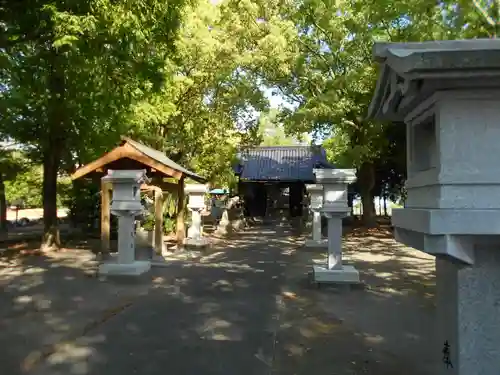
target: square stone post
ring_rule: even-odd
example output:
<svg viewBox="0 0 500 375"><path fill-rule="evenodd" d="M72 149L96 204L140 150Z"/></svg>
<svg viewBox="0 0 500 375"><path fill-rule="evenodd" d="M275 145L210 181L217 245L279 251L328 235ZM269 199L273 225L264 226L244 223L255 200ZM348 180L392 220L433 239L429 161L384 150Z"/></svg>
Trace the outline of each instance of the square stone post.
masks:
<svg viewBox="0 0 500 375"><path fill-rule="evenodd" d="M141 184L148 181L145 170L109 170L108 175L102 178L102 182L111 184L113 189L113 198L111 204L111 214L118 216L118 256L110 259L99 266L98 274L111 275L139 275L149 270L151 265L149 261L137 261L135 258L135 228L134 224L135 216L141 212L143 208L140 199L140 188Z"/></svg>
<svg viewBox="0 0 500 375"><path fill-rule="evenodd" d="M308 239L304 242L306 247L327 247L328 242L322 238L321 225L321 211L323 203L323 186L319 184L306 184L306 189L309 194L309 209L312 215L312 239Z"/></svg>
<svg viewBox="0 0 500 375"><path fill-rule="evenodd" d="M359 283L359 272L352 266L342 264L342 219L346 216L349 211L347 200L347 185L356 181L356 171L353 169L314 169L314 173L316 177L316 181L323 185L323 205L321 209L322 214L328 219L328 252L327 263L325 267L317 266L313 266L314 281L318 283Z"/></svg>
<svg viewBox="0 0 500 375"><path fill-rule="evenodd" d="M202 248L208 246L209 242L203 235L203 230L201 213L205 206L205 195L207 191L207 187L202 184L186 184L184 190L188 197L188 208L191 212L191 224L188 229L187 233L187 237L184 241L184 245L187 247Z"/></svg>
<svg viewBox="0 0 500 375"><path fill-rule="evenodd" d="M436 359L443 361L436 374L465 375L498 375L500 365L500 161L500 40L495 39L396 44L375 44L375 57L383 66L370 108L369 116L377 119L401 122L407 131L407 160L408 178L406 184L408 194L405 208L393 210L392 220L396 239L404 244L436 256L437 306L437 335Z"/></svg>

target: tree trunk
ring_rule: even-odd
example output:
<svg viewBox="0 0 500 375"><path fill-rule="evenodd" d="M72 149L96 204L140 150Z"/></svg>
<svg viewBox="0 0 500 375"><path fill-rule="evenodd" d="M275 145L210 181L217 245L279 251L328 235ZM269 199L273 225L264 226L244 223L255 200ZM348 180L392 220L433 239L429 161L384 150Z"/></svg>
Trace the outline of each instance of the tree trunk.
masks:
<svg viewBox="0 0 500 375"><path fill-rule="evenodd" d="M363 210L362 217L362 224L368 227L372 227L376 225L376 220L375 209L373 200L374 198L372 193L375 183L375 178L374 167L372 163L364 162L358 170L358 179Z"/></svg>
<svg viewBox="0 0 500 375"><path fill-rule="evenodd" d="M5 191L5 187L3 177L1 173L0 176L0 237L5 237L7 233L8 230L7 225L7 205Z"/></svg>
<svg viewBox="0 0 500 375"><path fill-rule="evenodd" d="M50 250L60 248L60 238L58 226L57 207L57 177L60 163L59 152L57 151L57 147L44 151L43 166L43 211L44 232L41 249L44 250Z"/></svg>
<svg viewBox="0 0 500 375"><path fill-rule="evenodd" d="M386 217L388 216L387 209L387 198L385 195L383 198L383 206L384 216Z"/></svg>
<svg viewBox="0 0 500 375"><path fill-rule="evenodd" d="M42 241L41 250L48 250L60 247L60 242L57 213L57 182L58 172L61 165L61 158L64 151L62 148L65 143L65 133L66 129L65 124L66 115L65 100L65 83L64 56L59 53L57 49L53 48L47 52L50 65L50 73L48 81L48 87L50 94L48 102L47 137L42 147L43 157L43 185L44 233Z"/></svg>

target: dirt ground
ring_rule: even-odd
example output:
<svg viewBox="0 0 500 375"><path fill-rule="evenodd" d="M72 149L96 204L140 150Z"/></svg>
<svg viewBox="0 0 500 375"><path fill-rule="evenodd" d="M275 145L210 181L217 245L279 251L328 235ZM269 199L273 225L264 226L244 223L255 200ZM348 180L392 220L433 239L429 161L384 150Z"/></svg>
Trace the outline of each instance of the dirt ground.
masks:
<svg viewBox="0 0 500 375"><path fill-rule="evenodd" d="M201 277L217 284L224 275L236 275L234 287L243 285L245 274L256 284L247 286L236 305L256 316L264 313L251 307L267 300L269 319L273 320L271 336L266 322L261 323L269 351L254 357L267 366L272 375L305 375L313 372L317 375L347 375L360 374L383 375L435 375L441 351L433 342L434 303L434 259L424 254L397 244L388 229L362 230L349 231L344 238L345 261L360 269L363 286L349 289L326 287L317 289L307 283L307 274L312 264L324 261L324 250L305 249L302 245L304 238L295 231L282 231L267 227L236 235L229 240L217 241L209 254L195 252L171 254L168 261L172 267L156 268L137 283L109 282L96 277L96 263L87 242L71 243L69 248L57 253L42 254L30 249L29 242L14 247L0 259L0 345L6 349L0 356L0 362L9 374L31 374L44 359L54 357L91 332L100 337L111 333L115 316L131 324L139 312L130 307L148 303L163 309L159 295L151 293L158 288L178 288L179 279L189 283L180 289L184 299L202 298L201 303L206 304ZM249 332L259 331L259 323L249 316L248 325L241 327ZM179 321L191 310L186 310L180 316L161 316L162 321ZM231 306L237 302L213 295L214 302ZM268 266L270 271L253 280L253 271ZM85 355L73 349L72 355ZM115 355L111 345L109 356ZM221 361L233 359L221 357Z"/></svg>
<svg viewBox="0 0 500 375"><path fill-rule="evenodd" d="M290 360L286 365L291 374L301 374L316 363L339 363L344 364L327 374L343 375L360 374L384 375L399 374L426 375L435 374L441 360L441 346L437 345L433 337L435 308L434 303L434 258L416 250L404 246L395 242L389 227L368 230L360 229L347 231L344 236L344 262L353 265L359 270L363 285L354 287L323 287L316 289L304 285L304 266L325 263L325 251L301 248L296 251L289 266L288 279L284 292L286 308L284 335L295 336L300 345L289 346ZM324 346L329 348L330 355L325 357Z"/></svg>

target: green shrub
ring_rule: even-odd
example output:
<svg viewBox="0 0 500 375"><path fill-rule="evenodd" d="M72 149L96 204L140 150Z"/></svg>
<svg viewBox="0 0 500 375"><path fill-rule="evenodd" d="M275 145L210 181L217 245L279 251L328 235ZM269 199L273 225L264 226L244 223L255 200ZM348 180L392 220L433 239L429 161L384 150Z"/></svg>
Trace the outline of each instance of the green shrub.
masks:
<svg viewBox="0 0 500 375"><path fill-rule="evenodd" d="M164 214L163 228L163 232L166 234L174 233L176 230L176 226L177 222L176 221L176 217L173 217L167 213Z"/></svg>
<svg viewBox="0 0 500 375"><path fill-rule="evenodd" d="M149 231L149 232L154 230L155 221L154 214L152 213L148 213L148 214L141 222L141 226L145 231Z"/></svg>

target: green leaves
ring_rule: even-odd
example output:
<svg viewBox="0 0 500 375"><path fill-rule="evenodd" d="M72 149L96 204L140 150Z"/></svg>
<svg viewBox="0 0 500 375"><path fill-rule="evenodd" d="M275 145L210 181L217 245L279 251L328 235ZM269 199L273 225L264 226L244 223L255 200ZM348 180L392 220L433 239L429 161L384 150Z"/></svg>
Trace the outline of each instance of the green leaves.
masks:
<svg viewBox="0 0 500 375"><path fill-rule="evenodd" d="M40 149L46 148L51 140L50 134L56 135L65 141L61 146L66 157L84 162L88 161L117 141L126 128L123 120L134 102L142 100L159 88L163 82L162 69L165 57L172 49L184 2L180 1L108 0L94 0L87 2L68 0L31 2L24 0L7 7L5 25L7 38L4 42L5 50L2 54L7 68L4 81L8 88L0 97L1 105L9 110L2 119L6 134ZM49 85L56 75L61 77L56 87ZM48 120L52 113L58 113L59 120Z"/></svg>
<svg viewBox="0 0 500 375"><path fill-rule="evenodd" d="M280 48L275 42L280 40L280 29L257 22L258 18L264 16L264 9L251 1L240 2L228 1L216 5L207 0L187 8L185 18L175 45L175 52L166 58L164 68L165 80L161 91L134 105L127 119L132 124L131 135L165 152L181 164L200 173L217 185L230 185L234 179L232 168L234 156L239 148L256 144L260 141L258 134L258 112L268 113L268 102L264 95L259 73L266 68L266 64L273 64Z"/></svg>
<svg viewBox="0 0 500 375"><path fill-rule="evenodd" d="M282 19L290 20L294 30L285 34L286 46L281 48L289 53L288 58L281 61L285 65L261 71L267 86L275 87L295 105L295 109L285 108L281 113L282 121L289 132L297 134L305 131L330 134L335 137L346 136L350 144L353 165L358 165L364 160L376 160L386 147L383 137L384 125L368 123L365 117L377 77L371 54L374 41L388 41L393 42L441 39L466 36L482 36L484 32L482 28L471 33L472 29L478 26L478 13L473 11L473 5L469 2L452 2L430 3L426 1L381 1L361 2L350 0L306 0L288 2L286 6L280 3L275 9Z"/></svg>

